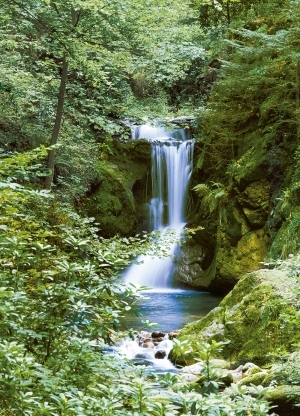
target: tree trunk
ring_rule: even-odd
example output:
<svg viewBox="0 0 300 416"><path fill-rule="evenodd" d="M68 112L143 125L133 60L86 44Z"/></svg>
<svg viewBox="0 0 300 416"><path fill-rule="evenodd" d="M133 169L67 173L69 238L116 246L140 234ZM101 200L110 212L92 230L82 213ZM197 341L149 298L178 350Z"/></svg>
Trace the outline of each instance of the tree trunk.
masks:
<svg viewBox="0 0 300 416"><path fill-rule="evenodd" d="M62 120L64 100L66 87L68 67L68 65L66 53L64 53L63 58L62 74L60 84L56 114L56 118L51 138L51 142L50 145L55 145L57 142L60 130ZM53 149L49 151L48 157L47 168L51 170L51 174L45 178L44 187L46 189L51 189L51 185L53 180L55 160L55 150Z"/></svg>
<svg viewBox="0 0 300 416"><path fill-rule="evenodd" d="M296 110L297 130L297 141L299 144L300 140L300 61L298 60L297 59L296 70Z"/></svg>
<svg viewBox="0 0 300 416"><path fill-rule="evenodd" d="M230 7L230 2L231 1L227 0L226 6L228 7L226 7L227 13L227 20L228 26L231 22Z"/></svg>

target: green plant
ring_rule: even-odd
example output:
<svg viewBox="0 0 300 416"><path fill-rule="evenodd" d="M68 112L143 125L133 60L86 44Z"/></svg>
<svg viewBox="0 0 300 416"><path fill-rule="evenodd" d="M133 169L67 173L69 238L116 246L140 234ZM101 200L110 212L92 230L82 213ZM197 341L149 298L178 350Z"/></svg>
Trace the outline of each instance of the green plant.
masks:
<svg viewBox="0 0 300 416"><path fill-rule="evenodd" d="M196 185L193 189L196 193L201 198L201 209L208 211L209 214L215 214L219 221L219 224L222 225L226 220L226 206L228 202L228 191L225 186L221 183L211 182L211 187L204 183Z"/></svg>

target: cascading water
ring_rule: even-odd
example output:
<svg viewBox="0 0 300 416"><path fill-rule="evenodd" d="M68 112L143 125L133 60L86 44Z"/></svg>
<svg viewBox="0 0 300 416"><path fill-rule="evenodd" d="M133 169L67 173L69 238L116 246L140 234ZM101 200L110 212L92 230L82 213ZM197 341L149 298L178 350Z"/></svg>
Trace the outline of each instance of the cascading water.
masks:
<svg viewBox="0 0 300 416"><path fill-rule="evenodd" d="M152 144L152 197L150 203L150 216L151 228L154 230L160 230L164 233L169 229L173 229L179 234L184 226L187 190L192 170L193 148L193 141L186 138L184 129L179 129L172 132L162 127L152 127L144 125L138 127L133 134L135 139L143 138L149 140ZM160 290L172 287L173 262L171 257L162 259L143 256L137 260L144 262L141 264L131 266L124 276L125 282L148 287ZM176 247L175 243L170 249L169 254L172 255Z"/></svg>

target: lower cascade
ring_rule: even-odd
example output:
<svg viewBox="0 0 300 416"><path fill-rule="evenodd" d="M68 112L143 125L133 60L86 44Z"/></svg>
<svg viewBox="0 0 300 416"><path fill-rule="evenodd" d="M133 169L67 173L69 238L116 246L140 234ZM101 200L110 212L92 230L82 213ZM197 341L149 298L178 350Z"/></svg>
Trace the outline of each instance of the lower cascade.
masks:
<svg viewBox="0 0 300 416"><path fill-rule="evenodd" d="M133 361L137 365L143 365L150 366L155 369L156 372L176 372L179 370L169 361L168 356L170 351L173 347L173 343L169 338L168 334L156 333L155 332L151 334L147 332L143 331L133 340L126 339L122 341L117 345L113 347L113 351L119 355Z"/></svg>
<svg viewBox="0 0 300 416"><path fill-rule="evenodd" d="M143 138L149 140L152 145L152 196L149 202L150 220L151 230L160 230L163 235L170 229L174 230L179 235L185 224L185 220L187 200L187 190L192 170L193 150L194 145L193 140L187 140L184 128L173 131L169 131L162 127L153 127L144 125L138 127L133 134L135 139ZM147 256L143 256L139 257L138 262L143 264L134 264L128 269L123 278L126 283L132 283L136 285L149 287L160 291L172 288L173 262L171 258L176 248L175 242L169 249L169 257L164 259Z"/></svg>

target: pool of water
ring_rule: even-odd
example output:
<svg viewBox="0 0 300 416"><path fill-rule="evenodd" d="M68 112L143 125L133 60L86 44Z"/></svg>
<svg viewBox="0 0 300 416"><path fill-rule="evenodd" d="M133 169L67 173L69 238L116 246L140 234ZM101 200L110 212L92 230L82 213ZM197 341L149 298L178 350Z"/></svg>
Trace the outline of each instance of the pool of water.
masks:
<svg viewBox="0 0 300 416"><path fill-rule="evenodd" d="M161 291L150 291L144 294L144 299L140 300L128 314L122 320L122 329L149 330L149 327L141 322L148 320L158 325L151 326L151 330L166 332L170 332L174 330L182 328L186 324L202 318L210 311L220 303L222 297L209 294L211 293L177 289L173 290Z"/></svg>

